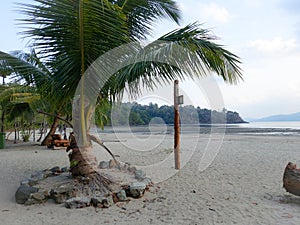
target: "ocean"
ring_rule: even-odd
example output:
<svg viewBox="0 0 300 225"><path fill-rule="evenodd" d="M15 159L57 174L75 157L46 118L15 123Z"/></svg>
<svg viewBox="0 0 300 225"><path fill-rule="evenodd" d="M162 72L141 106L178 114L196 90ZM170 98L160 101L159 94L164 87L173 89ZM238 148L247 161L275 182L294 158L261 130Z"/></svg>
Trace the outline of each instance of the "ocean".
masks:
<svg viewBox="0 0 300 225"><path fill-rule="evenodd" d="M181 124L181 134L195 134L199 133L203 134L216 133L235 134L248 135L300 135L300 121L293 122L289 121L284 121L280 122L255 122L239 124L197 124L193 125L189 124ZM124 126L111 127L107 127L103 130L97 129L99 133L111 133L115 132L122 133L151 134L173 134L174 130L173 125L164 125L166 124L158 125L153 125L148 126L132 126L128 127Z"/></svg>
<svg viewBox="0 0 300 225"><path fill-rule="evenodd" d="M283 128L296 129L300 129L300 121L279 121L277 122L251 122L247 124L240 124L238 125L242 127L257 128Z"/></svg>

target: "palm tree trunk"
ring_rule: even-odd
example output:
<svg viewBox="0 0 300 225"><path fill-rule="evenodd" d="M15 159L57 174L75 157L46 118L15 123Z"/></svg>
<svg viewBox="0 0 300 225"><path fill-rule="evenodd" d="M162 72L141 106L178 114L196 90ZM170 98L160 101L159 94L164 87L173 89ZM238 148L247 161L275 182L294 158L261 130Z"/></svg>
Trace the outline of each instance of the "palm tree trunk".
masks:
<svg viewBox="0 0 300 225"><path fill-rule="evenodd" d="M91 142L87 145L86 146L82 146L79 148L75 139L75 134L71 133L69 138L70 144L67 149L67 151L72 150L69 154L70 166L70 171L74 177L81 176L89 177L96 173L96 172L98 168L98 163L93 151Z"/></svg>
<svg viewBox="0 0 300 225"><path fill-rule="evenodd" d="M14 141L15 145L17 142L17 123L15 118L14 120L14 135L15 133Z"/></svg>
<svg viewBox="0 0 300 225"><path fill-rule="evenodd" d="M4 124L5 118L5 114L4 110L2 110L1 121L1 130L2 134L4 131Z"/></svg>
<svg viewBox="0 0 300 225"><path fill-rule="evenodd" d="M44 139L41 144L41 146L46 146L51 143L52 137L51 135L56 133L55 132L58 126L59 121L59 117L58 115L54 117L54 120L48 133Z"/></svg>

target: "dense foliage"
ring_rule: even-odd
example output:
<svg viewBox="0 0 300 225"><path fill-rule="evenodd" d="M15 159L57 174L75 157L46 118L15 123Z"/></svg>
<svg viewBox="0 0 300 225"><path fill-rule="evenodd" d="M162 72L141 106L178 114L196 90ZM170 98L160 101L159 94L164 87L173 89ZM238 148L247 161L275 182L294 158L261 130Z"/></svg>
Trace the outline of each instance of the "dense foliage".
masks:
<svg viewBox="0 0 300 225"><path fill-rule="evenodd" d="M173 124L174 116L174 107L165 105L159 107L157 104L150 103L149 105L143 105L136 103L122 103L114 107L106 113L107 119L105 125L147 125L150 123L160 124L159 123ZM186 124L197 124L226 123L246 123L240 116L237 112L228 111L225 109L219 112L215 110L203 109L199 107L195 108L196 107L190 105L180 107L180 117L181 123Z"/></svg>

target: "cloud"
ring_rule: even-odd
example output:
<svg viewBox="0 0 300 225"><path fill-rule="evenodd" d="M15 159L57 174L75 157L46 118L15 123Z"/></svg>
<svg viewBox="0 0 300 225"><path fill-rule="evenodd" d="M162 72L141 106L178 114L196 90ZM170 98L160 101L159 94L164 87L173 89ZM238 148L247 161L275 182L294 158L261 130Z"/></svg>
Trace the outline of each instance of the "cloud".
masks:
<svg viewBox="0 0 300 225"><path fill-rule="evenodd" d="M200 4L201 12L206 19L212 19L218 22L223 23L228 23L230 19L230 15L227 9L226 8L216 4L217 3L211 3L207 5L201 5Z"/></svg>
<svg viewBox="0 0 300 225"><path fill-rule="evenodd" d="M297 48L298 46L297 40L293 38L288 39L284 39L280 37L277 37L271 40L257 40L250 42L249 46L263 53L269 54L276 53L282 54L283 53L287 53L291 52Z"/></svg>

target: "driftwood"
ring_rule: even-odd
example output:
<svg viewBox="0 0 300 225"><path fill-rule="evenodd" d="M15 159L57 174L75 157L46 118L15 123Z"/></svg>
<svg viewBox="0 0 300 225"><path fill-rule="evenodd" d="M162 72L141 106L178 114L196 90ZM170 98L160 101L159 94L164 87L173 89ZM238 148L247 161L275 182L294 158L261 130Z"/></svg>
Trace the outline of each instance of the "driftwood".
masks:
<svg viewBox="0 0 300 225"><path fill-rule="evenodd" d="M300 196L300 167L298 170L296 164L289 162L286 167L284 172L283 179L283 186L286 190L288 192L295 195Z"/></svg>

